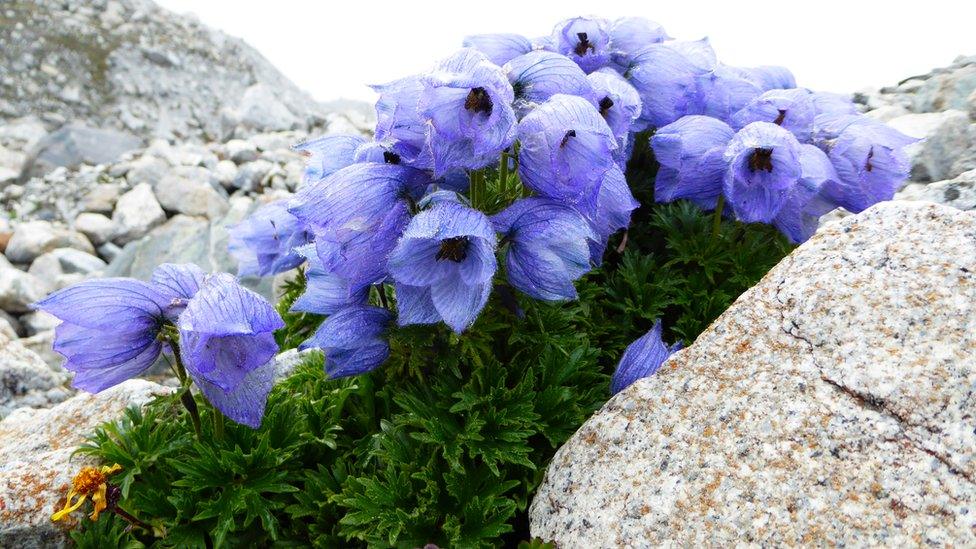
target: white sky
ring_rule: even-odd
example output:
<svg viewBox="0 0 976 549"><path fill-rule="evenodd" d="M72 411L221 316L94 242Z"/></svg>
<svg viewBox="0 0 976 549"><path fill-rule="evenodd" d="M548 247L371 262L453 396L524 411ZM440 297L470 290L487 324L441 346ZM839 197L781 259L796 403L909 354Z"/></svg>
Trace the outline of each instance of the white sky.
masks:
<svg viewBox="0 0 976 549"><path fill-rule="evenodd" d="M608 18L628 15L643 16L658 22L676 39L695 39L708 35L721 61L734 65L779 64L791 68L801 86L827 91L845 92L897 83L900 79L948 64L959 54L976 55L976 1L966 0L806 0L754 1L650 0L640 1L604 0L544 2L529 0L470 0L427 2L416 0L156 0L160 5L179 13L195 13L204 23L245 40L256 48L294 82L322 101L345 97L370 101L376 97L366 84L381 83L424 70L459 47L464 36L477 33L514 32L531 37L549 34L556 21L578 15L597 15Z"/></svg>

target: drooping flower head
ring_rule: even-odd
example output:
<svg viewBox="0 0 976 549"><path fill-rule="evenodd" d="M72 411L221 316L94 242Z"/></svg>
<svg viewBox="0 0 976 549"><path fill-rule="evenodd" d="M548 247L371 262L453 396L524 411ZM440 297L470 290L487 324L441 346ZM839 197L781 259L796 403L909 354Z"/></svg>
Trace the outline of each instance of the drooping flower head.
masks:
<svg viewBox="0 0 976 549"><path fill-rule="evenodd" d="M427 146L427 126L419 111L420 96L425 87L421 75L415 75L372 87L379 95L375 107L377 119L374 135L375 140L385 144L392 152L396 153L404 164L423 169L432 168L432 161Z"/></svg>
<svg viewBox="0 0 976 549"><path fill-rule="evenodd" d="M814 121L817 113L813 98L814 94L803 88L769 90L755 98L733 115L731 125L738 130L753 122L768 122L781 126L794 134L801 143L811 143Z"/></svg>
<svg viewBox="0 0 976 549"><path fill-rule="evenodd" d="M62 322L56 327L53 349L66 358L62 366L75 374L72 384L76 388L95 393L123 382L146 371L160 355L162 348L158 335L173 300L149 283L127 278L107 278L81 282L53 293L33 306L58 318Z"/></svg>
<svg viewBox="0 0 976 549"><path fill-rule="evenodd" d="M586 75L577 64L565 56L549 51L538 50L515 58L508 62L503 69L513 87L516 112L522 117L538 105L543 103L556 94L562 94L591 97L593 92L591 84Z"/></svg>
<svg viewBox="0 0 976 549"><path fill-rule="evenodd" d="M590 241L590 259L595 265L600 265L609 237L614 233L629 226L632 212L641 205L633 196L622 171L618 166L614 166L605 173L594 201L584 201L577 206L590 223L591 227L598 238Z"/></svg>
<svg viewBox="0 0 976 549"><path fill-rule="evenodd" d="M362 163L347 167L316 184L301 189L291 201L289 210L310 231L315 234L315 245L324 268L346 279L354 291L385 278L385 259L409 220L409 204L418 199L431 180L425 172L402 165L394 164Z"/></svg>
<svg viewBox="0 0 976 549"><path fill-rule="evenodd" d="M793 134L774 124L763 122L756 122L746 126L734 135L725 153L725 159L728 164L723 183L723 191L737 218L745 222L771 222L785 203L801 174L800 161L800 145Z"/></svg>
<svg viewBox="0 0 976 549"><path fill-rule="evenodd" d="M794 76L790 70L785 67L779 66L765 65L767 66L747 67L729 67L740 76L750 81L759 87L763 91L767 91L775 89L788 89L796 87L796 81Z"/></svg>
<svg viewBox="0 0 976 549"><path fill-rule="evenodd" d="M680 341L669 347L662 340L662 324L659 319L646 334L633 342L625 351L611 379L611 394L616 394L623 390L640 378L647 377L656 373L668 358L682 348Z"/></svg>
<svg viewBox="0 0 976 549"><path fill-rule="evenodd" d="M300 265L303 260L301 256L294 252L295 248L309 242L313 236L304 229L296 218L287 211L288 199L273 202L260 207L238 224L228 228L229 236L228 251L238 262L238 276L267 276L287 271Z"/></svg>
<svg viewBox="0 0 976 549"><path fill-rule="evenodd" d="M196 295L206 279L206 274L201 268L194 264L177 264L165 263L156 267L152 273L150 283L167 301L164 310L164 317L173 323L185 309L191 298Z"/></svg>
<svg viewBox="0 0 976 549"><path fill-rule="evenodd" d="M611 56L609 24L606 20L593 18L577 17L561 22L554 27L551 43L554 50L574 61L584 72L589 73L607 65Z"/></svg>
<svg viewBox="0 0 976 549"><path fill-rule="evenodd" d="M718 66L717 56L707 37L704 37L698 40L685 41L679 40L671 40L660 43L663 46L669 48L680 54L686 59L702 74L712 70Z"/></svg>
<svg viewBox="0 0 976 549"><path fill-rule="evenodd" d="M419 108L421 114L430 126L428 143L433 158L435 177L457 169L479 169L496 160L501 151L511 145L515 138L516 118L511 106L514 100L513 89L502 70L476 49L466 47L437 65L434 70L423 78L424 88L420 95Z"/></svg>
<svg viewBox="0 0 976 549"><path fill-rule="evenodd" d="M590 243L598 239L585 218L575 209L567 205L543 198L526 198L517 201L491 219L494 226L508 244L506 263L508 280L515 288L536 299L552 301L575 299L577 295L573 282L590 270Z"/></svg>
<svg viewBox="0 0 976 549"><path fill-rule="evenodd" d="M400 325L431 323L442 320L456 332L460 333L474 322L487 300L491 287L492 278L497 268L495 256L496 238L489 219L480 212L451 201L441 201L414 216L389 259L389 270L395 282Z"/></svg>
<svg viewBox="0 0 976 549"><path fill-rule="evenodd" d="M636 89L614 70L610 69L601 69L586 76L593 87L594 94L592 98L596 105L600 114L608 124L618 141L618 148L623 149L636 121L640 116L642 111L641 99Z"/></svg>
<svg viewBox="0 0 976 549"><path fill-rule="evenodd" d="M531 41L522 35L507 33L483 34L468 36L463 40L463 47L476 49L485 55L492 63L501 66L516 57L529 53L533 49Z"/></svg>
<svg viewBox="0 0 976 549"><path fill-rule="evenodd" d="M689 199L704 210L713 209L722 190L722 182L727 165L724 153L734 134L733 130L722 121L706 116L695 115L684 117L659 129L652 137L650 143L660 166L655 179L655 201L668 202L679 199Z"/></svg>
<svg viewBox="0 0 976 549"><path fill-rule="evenodd" d="M382 364L389 356L389 345L383 335L392 320L392 313L386 309L367 305L354 305L337 311L326 319L311 338L301 344L300 348L322 348L325 352L326 358L325 369L330 378L338 378L362 374L373 370Z"/></svg>
<svg viewBox="0 0 976 549"><path fill-rule="evenodd" d="M593 104L581 97L557 94L531 112L519 123L518 132L521 146L519 157L519 174L523 183L541 196L575 203L585 197L594 196L606 171L615 166L612 153L617 147L613 132Z"/></svg>
<svg viewBox="0 0 976 549"><path fill-rule="evenodd" d="M687 57L674 48L664 44L653 44L638 52L634 57L627 76L630 82L640 94L643 109L641 119L645 123L656 128L664 126L685 115L698 114L702 111L702 101L697 78L708 71L698 67Z"/></svg>
<svg viewBox="0 0 976 549"><path fill-rule="evenodd" d="M208 276L196 295L191 299L176 323L180 338L180 353L187 372L205 395L223 414L235 421L255 428L260 425L268 393L273 383L273 358L278 351L273 333L284 326L284 322L272 306L260 296L238 284L235 278L227 274L219 273Z"/></svg>
<svg viewBox="0 0 976 549"><path fill-rule="evenodd" d="M837 180L838 176L826 154L813 145L803 144L800 151L801 177L793 187L785 203L773 220L773 225L789 238L791 242L802 243L814 234L819 224L819 218L835 208L835 205L820 195L824 185Z"/></svg>
<svg viewBox="0 0 976 549"><path fill-rule="evenodd" d="M857 213L880 201L891 199L900 186L909 176L911 163L903 148L917 141L886 124L863 116L839 115L828 123L823 116L817 118L818 129L817 144L826 152L838 175L837 181L826 182L822 191L826 198L852 212Z"/></svg>
<svg viewBox="0 0 976 549"><path fill-rule="evenodd" d="M615 20L610 26L610 47L612 54L612 59L617 69L622 73L626 73L631 64L633 55L650 44L660 43L671 38L659 24L644 18L636 17L626 17Z"/></svg>
<svg viewBox="0 0 976 549"><path fill-rule="evenodd" d="M699 77L698 82L702 99L703 110L702 114L713 117L728 123L733 115L762 93L762 88L735 69L724 65L719 65L709 72Z"/></svg>
<svg viewBox="0 0 976 549"><path fill-rule="evenodd" d="M302 181L304 185L318 181L355 162L354 157L357 148L367 142L366 137L354 135L327 135L295 145L292 149L304 155L306 164Z"/></svg>

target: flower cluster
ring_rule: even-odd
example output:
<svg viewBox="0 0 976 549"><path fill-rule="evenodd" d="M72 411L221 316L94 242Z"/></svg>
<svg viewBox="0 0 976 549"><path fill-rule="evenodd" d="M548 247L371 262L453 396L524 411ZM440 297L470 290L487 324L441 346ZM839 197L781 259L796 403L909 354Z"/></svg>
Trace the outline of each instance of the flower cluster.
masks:
<svg viewBox="0 0 976 549"><path fill-rule="evenodd" d="M780 67L741 68L720 64L707 40L675 41L658 24L639 18L608 20L580 17L558 23L551 35L533 40L513 33L468 36L461 49L423 73L375 86L377 122L373 138L332 134L295 147L308 158L302 186L293 198L265 206L231 231L231 249L241 262L241 273L273 274L307 261L308 289L294 310L330 315L304 346L325 349L330 376L356 375L377 368L390 353L385 334L389 326L444 323L457 333L472 326L496 285L507 284L534 299L557 301L576 298L575 281L601 262L610 235L627 227L637 205L623 174L640 132L655 131L651 145L661 166L654 186L657 201L686 199L719 213L726 202L741 221L773 223L796 242L810 236L820 215L838 205L857 211L889 196L908 168L902 148L910 139L858 115L847 100L798 88L790 71ZM495 201L485 200L489 182Z"/></svg>
<svg viewBox="0 0 976 549"><path fill-rule="evenodd" d="M149 282L126 278L113 278L85 281L56 292L33 306L61 320L55 331L54 350L65 357L64 367L74 373L73 386L87 391L98 392L148 371L164 352L172 355L177 374L184 382L184 391L192 380L210 403L232 420L255 428L260 425L268 394L274 382L273 358L278 350L273 333L285 324L270 304L260 296L238 284L234 277L221 273L208 275L195 265L163 264L155 270Z"/></svg>

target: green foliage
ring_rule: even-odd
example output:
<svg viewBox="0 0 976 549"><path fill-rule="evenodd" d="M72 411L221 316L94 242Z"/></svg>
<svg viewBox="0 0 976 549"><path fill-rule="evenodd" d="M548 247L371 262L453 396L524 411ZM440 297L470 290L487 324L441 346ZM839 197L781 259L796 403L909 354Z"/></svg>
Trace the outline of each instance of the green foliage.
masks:
<svg viewBox="0 0 976 549"><path fill-rule="evenodd" d="M113 479L124 487L123 509L154 527L155 533L137 528L126 534L122 518L106 513L98 523L87 522L74 536L79 546L222 547L226 546L419 547L431 542L441 547L551 547L540 540L529 541L527 508L553 453L608 397L609 376L625 347L663 317L668 340L689 343L737 297L789 251L788 243L771 228L723 221L714 233L713 216L685 203L663 205L652 202L654 159L640 152L628 168L629 182L642 204L627 234L614 237L602 267L578 282L579 301L549 304L527 299L501 283L476 324L460 337L441 326L408 327L391 333L391 359L378 371L351 379L327 380L321 354L312 355L272 391L262 427L255 431L228 422L220 436L209 406L202 400L204 439L196 442L190 422L173 397L157 400L143 412L130 411L120 423L101 428L83 450L125 468ZM279 307L287 326L276 335L283 348L295 347L316 329L322 317L287 311L305 287L302 273L285 287ZM502 186L493 170L487 170L478 196L483 206L494 210L524 191L514 175Z"/></svg>

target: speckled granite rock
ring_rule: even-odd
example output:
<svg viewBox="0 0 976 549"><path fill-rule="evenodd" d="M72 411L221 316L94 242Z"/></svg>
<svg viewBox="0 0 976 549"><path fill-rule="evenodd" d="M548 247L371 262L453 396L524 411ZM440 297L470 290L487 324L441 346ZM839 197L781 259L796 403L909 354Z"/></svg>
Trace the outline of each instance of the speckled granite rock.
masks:
<svg viewBox="0 0 976 549"><path fill-rule="evenodd" d="M65 524L54 525L49 517L65 496L71 480L81 466L93 463L84 456L71 456L75 449L96 426L121 417L123 410L130 406L142 406L156 396L172 390L148 381L133 379L96 395L81 393L52 408L39 410L22 408L13 412L0 423L0 547L60 547L66 545Z"/></svg>
<svg viewBox="0 0 976 549"><path fill-rule="evenodd" d="M655 376L641 380L608 402L557 453L530 509L531 534L559 542L560 547L646 547L669 543L685 546L752 544L764 546L792 545L915 546L926 544L968 546L976 545L976 436L973 418L976 408L976 214L930 204L889 201L830 225L784 260L745 294L687 349L673 356Z"/></svg>

